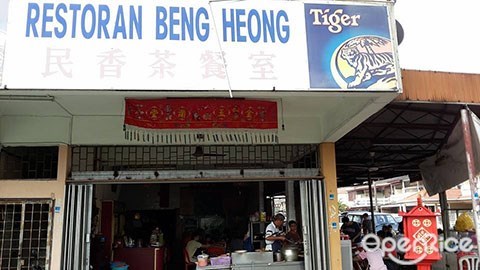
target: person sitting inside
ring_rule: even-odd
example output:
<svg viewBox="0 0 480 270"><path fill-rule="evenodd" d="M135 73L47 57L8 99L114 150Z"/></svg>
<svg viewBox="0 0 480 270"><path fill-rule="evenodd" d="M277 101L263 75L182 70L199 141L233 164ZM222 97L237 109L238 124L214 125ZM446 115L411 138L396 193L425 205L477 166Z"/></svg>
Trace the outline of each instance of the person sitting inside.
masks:
<svg viewBox="0 0 480 270"><path fill-rule="evenodd" d="M207 249L210 245L207 244L205 245L199 242L200 237L200 233L196 230L192 235L192 240L188 241L186 245L186 250L190 259L191 262L196 262L197 260L197 256L201 254L202 249Z"/></svg>
<svg viewBox="0 0 480 270"><path fill-rule="evenodd" d="M292 220L290 220L288 224L289 226L289 232L285 235L287 241L293 244L298 244L303 241L301 239L301 238L298 232L298 227L296 221Z"/></svg>
<svg viewBox="0 0 480 270"><path fill-rule="evenodd" d="M164 240L163 233L159 227L157 225L152 231L150 238L150 246L153 247L159 247L164 245Z"/></svg>

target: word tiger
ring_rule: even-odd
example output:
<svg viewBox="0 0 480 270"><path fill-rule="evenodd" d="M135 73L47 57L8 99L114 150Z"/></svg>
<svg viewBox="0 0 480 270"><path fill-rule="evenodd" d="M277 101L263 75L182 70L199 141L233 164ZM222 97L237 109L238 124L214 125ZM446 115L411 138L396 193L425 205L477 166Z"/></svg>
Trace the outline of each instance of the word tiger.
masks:
<svg viewBox="0 0 480 270"><path fill-rule="evenodd" d="M359 26L360 15L352 15L344 14L342 9L338 9L331 13L329 8L324 10L320 9L310 9L310 15L313 14L314 18L313 25L328 26L328 30L332 33L340 33L343 29L344 26Z"/></svg>

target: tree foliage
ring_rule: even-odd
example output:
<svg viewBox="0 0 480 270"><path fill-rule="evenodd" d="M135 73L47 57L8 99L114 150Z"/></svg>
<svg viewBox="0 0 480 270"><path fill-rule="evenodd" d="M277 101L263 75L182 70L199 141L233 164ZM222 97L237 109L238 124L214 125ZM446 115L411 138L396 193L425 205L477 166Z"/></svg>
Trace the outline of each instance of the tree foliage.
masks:
<svg viewBox="0 0 480 270"><path fill-rule="evenodd" d="M344 212L348 210L348 206L344 203L342 201L338 201L338 209L340 213L343 212Z"/></svg>

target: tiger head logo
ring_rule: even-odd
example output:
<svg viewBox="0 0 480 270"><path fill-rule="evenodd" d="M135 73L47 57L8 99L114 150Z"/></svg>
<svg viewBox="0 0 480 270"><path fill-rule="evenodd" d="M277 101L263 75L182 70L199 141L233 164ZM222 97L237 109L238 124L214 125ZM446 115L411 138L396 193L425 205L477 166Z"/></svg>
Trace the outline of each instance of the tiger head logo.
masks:
<svg viewBox="0 0 480 270"><path fill-rule="evenodd" d="M341 87L351 89L394 89L397 85L395 74L396 69L394 59L392 53L392 48L390 40L381 37L371 36L363 36L350 39L342 44L336 49L331 62L332 72L336 81Z"/></svg>

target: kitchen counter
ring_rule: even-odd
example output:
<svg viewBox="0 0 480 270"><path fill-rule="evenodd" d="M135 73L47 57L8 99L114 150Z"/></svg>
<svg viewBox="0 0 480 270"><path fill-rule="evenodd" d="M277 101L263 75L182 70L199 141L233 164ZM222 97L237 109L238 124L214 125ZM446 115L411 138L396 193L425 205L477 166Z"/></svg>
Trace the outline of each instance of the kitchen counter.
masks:
<svg viewBox="0 0 480 270"><path fill-rule="evenodd" d="M129 265L129 270L164 270L164 253L165 249L162 247L155 248L154 246L150 248L146 247L144 248L119 248L114 251L114 259L117 261L122 261Z"/></svg>
<svg viewBox="0 0 480 270"><path fill-rule="evenodd" d="M210 265L202 267L197 265L196 270L207 270L224 269L232 269L230 265L226 266L224 265L214 266Z"/></svg>
<svg viewBox="0 0 480 270"><path fill-rule="evenodd" d="M246 270L250 269L261 270L303 270L304 268L304 262L302 261L288 262L284 262L262 263L239 264L227 266L207 266L203 267L197 266L196 270L210 270L221 269L242 270Z"/></svg>
<svg viewBox="0 0 480 270"><path fill-rule="evenodd" d="M282 261L284 262L263 263L259 263L243 264L232 265L231 269L234 270L244 270L248 269L263 270L269 270L273 269L282 270L303 270L304 268L304 262L302 261L298 261L288 262Z"/></svg>
<svg viewBox="0 0 480 270"><path fill-rule="evenodd" d="M247 270L251 269L260 270L301 270L305 269L303 261L298 261L286 262L288 261L273 262L273 252L255 252L235 253L235 252L231 254L232 264L228 266L210 266L201 267L197 266L196 270L211 270L220 269L243 270Z"/></svg>

